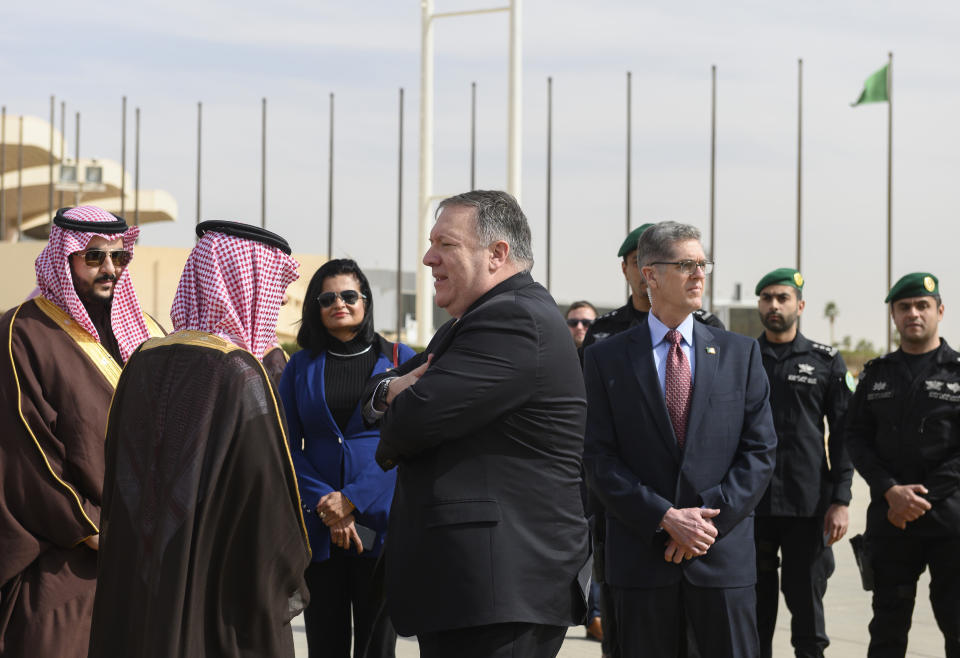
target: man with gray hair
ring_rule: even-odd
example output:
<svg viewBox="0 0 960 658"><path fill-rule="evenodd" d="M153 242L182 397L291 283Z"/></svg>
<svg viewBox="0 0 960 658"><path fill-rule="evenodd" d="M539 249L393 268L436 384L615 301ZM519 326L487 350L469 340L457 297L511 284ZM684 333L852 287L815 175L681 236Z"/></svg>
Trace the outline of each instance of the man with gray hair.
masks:
<svg viewBox="0 0 960 658"><path fill-rule="evenodd" d="M418 635L422 657L557 656L567 627L584 622L585 590L590 570L588 536L580 494L580 469L586 402L576 349L554 300L529 274L533 262L528 223L516 200L504 192L472 191L442 201L424 260L435 280L436 302L455 318L441 327L422 354L372 381L364 395L366 420L380 422L381 436L376 459L383 469L398 468L398 481L391 510L385 555L388 609L399 634Z"/></svg>
<svg viewBox="0 0 960 658"><path fill-rule="evenodd" d="M586 349L584 363L588 408L583 467L592 492L599 497L606 511L606 574L620 620L617 641L624 656L687 656L687 626L697 646L714 657L749 658L759 655L755 602L756 569L752 512L767 487L773 470L776 436L768 401L769 389L757 341L693 321L692 312L700 308L705 281L714 264L706 259L696 227L663 221L646 230L638 241L638 264L647 283L651 310L645 322Z"/></svg>

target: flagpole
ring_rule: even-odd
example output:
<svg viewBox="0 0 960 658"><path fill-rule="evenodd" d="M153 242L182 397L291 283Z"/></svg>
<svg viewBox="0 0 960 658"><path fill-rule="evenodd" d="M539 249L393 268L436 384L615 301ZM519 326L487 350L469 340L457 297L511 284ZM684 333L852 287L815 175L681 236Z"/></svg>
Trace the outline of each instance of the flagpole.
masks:
<svg viewBox="0 0 960 658"><path fill-rule="evenodd" d="M887 290L890 290L892 283L892 133L893 97L892 90L893 74L893 52L888 52L889 57L887 75L888 117L888 165L887 190ZM888 314L887 319L887 352L892 351L893 335L893 330L891 319Z"/></svg>
<svg viewBox="0 0 960 658"><path fill-rule="evenodd" d="M709 200L710 222L710 253L708 257L712 260L716 260L715 243L715 199L716 175L716 65L711 66L711 129L710 152L710 196ZM714 297L714 282L711 278L709 285L709 311L715 314Z"/></svg>
<svg viewBox="0 0 960 658"><path fill-rule="evenodd" d="M797 198L796 221L796 269L802 272L801 258L802 254L802 93L803 71L803 61L801 57L798 61L798 112L797 116L798 120L797 129Z"/></svg>

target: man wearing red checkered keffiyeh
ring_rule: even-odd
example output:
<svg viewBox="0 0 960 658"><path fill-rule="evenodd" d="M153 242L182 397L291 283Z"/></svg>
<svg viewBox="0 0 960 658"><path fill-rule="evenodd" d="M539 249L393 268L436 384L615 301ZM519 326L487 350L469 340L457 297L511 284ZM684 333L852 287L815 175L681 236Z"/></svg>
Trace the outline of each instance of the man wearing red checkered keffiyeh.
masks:
<svg viewBox="0 0 960 658"><path fill-rule="evenodd" d="M19 655L85 657L93 604L104 469L103 439L109 406L124 362L144 340L163 331L141 311L127 268L139 230L106 211L92 205L60 210L53 220L49 241L36 260L38 293L0 318L0 340L5 354L0 361L0 545L0 656Z"/></svg>
<svg viewBox="0 0 960 658"><path fill-rule="evenodd" d="M103 523L108 529L101 545L96 599L91 627L90 658L136 655L140 658L173 658L205 655L295 657L290 620L306 606L309 596L303 577L310 560L309 544L278 396L260 359L276 339L276 324L284 291L297 277L297 265L284 238L259 228L233 222L203 222L197 225L198 241L184 267L171 312L175 334L147 341L130 357L118 384L106 429ZM152 606L130 606L130 601L152 601Z"/></svg>

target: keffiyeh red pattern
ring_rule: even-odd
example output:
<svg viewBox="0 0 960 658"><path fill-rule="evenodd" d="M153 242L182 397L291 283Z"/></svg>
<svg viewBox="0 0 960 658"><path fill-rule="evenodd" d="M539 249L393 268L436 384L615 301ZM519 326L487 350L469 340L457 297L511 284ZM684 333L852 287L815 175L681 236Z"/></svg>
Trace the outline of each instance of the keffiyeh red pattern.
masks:
<svg viewBox="0 0 960 658"><path fill-rule="evenodd" d="M132 226L122 233L107 233L85 232L67 230L55 225L51 227L48 243L35 261L37 283L41 294L65 312L100 343L100 337L74 287L69 259L71 254L85 250L90 240L98 236L112 241L122 237L123 248L133 254L139 227ZM150 336L132 282L128 265L114 284L114 293L111 309L111 326L118 343L124 363L137 347ZM94 206L79 206L64 213L64 217L77 221L90 222L114 222L118 219L108 212Z"/></svg>
<svg viewBox="0 0 960 658"><path fill-rule="evenodd" d="M249 351L258 359L262 359L266 350L276 342L276 326L283 295L288 285L299 277L297 261L278 248L261 243L208 230L200 239L188 258L181 276L171 310L174 331L193 330L213 333Z"/></svg>

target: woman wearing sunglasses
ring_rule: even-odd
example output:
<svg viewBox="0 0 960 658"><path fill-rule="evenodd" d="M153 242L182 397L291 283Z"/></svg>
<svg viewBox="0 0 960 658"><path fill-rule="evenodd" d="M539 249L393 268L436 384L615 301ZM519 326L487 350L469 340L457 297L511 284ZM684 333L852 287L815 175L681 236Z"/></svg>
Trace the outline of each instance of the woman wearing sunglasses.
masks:
<svg viewBox="0 0 960 658"><path fill-rule="evenodd" d="M382 549L397 471L383 472L374 460L380 432L364 427L359 400L369 378L411 358L415 353L406 345L388 342L374 331L372 293L367 279L354 260L338 259L327 262L315 273L307 289L297 341L302 350L292 356L281 378L280 395L286 412L290 444L312 551L312 561L305 574L311 597L304 618L310 657L350 658L352 608L354 656L393 656L396 636L388 617L376 618L381 601L372 592L374 565Z"/></svg>

